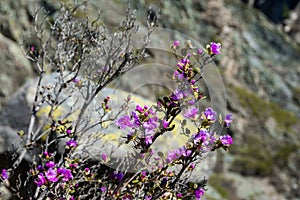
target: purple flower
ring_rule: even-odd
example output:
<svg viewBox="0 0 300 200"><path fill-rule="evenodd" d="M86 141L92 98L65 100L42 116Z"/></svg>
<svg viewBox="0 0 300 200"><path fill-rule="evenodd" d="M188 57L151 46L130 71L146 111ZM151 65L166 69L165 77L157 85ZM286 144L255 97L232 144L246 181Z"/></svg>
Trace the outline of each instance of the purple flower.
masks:
<svg viewBox="0 0 300 200"><path fill-rule="evenodd" d="M194 193L195 196L197 200L200 200L201 198L204 194L204 190L201 188L199 188L195 190Z"/></svg>
<svg viewBox="0 0 300 200"><path fill-rule="evenodd" d="M120 181L119 182L123 179L124 175L122 172L116 173L118 172L114 172L111 176L112 179L116 180Z"/></svg>
<svg viewBox="0 0 300 200"><path fill-rule="evenodd" d="M102 159L105 163L107 160L107 155L104 153L102 153L101 156Z"/></svg>
<svg viewBox="0 0 300 200"><path fill-rule="evenodd" d="M132 113L131 113L133 117L133 126L137 128L138 127L142 124L141 123L139 119L139 116L135 113L137 112L132 111Z"/></svg>
<svg viewBox="0 0 300 200"><path fill-rule="evenodd" d="M60 172L62 172L59 174L63 175L62 181L65 182L66 182L72 179L73 177L72 172L71 174L71 170L63 168L62 169Z"/></svg>
<svg viewBox="0 0 300 200"><path fill-rule="evenodd" d="M211 108L207 108L203 113L203 114L207 120L214 121L216 120L216 115L217 113Z"/></svg>
<svg viewBox="0 0 300 200"><path fill-rule="evenodd" d="M189 167L189 170L193 170L195 167L195 163L191 163Z"/></svg>
<svg viewBox="0 0 300 200"><path fill-rule="evenodd" d="M194 144L198 144L197 143L206 141L207 137L209 137L209 135L207 131L202 129L194 136Z"/></svg>
<svg viewBox="0 0 300 200"><path fill-rule="evenodd" d="M233 142L233 140L231 136L229 135L223 135L225 136L220 136L220 138L219 138L222 144L227 146L232 144Z"/></svg>
<svg viewBox="0 0 300 200"><path fill-rule="evenodd" d="M77 83L79 83L80 80L78 78L74 78L72 81L72 82Z"/></svg>
<svg viewBox="0 0 300 200"><path fill-rule="evenodd" d="M185 95L184 95L183 91L182 91L178 89L176 89L171 96L172 100L178 101L179 100L183 99Z"/></svg>
<svg viewBox="0 0 300 200"><path fill-rule="evenodd" d="M56 164L52 161L50 161L46 163L46 166L49 168L53 168L55 165Z"/></svg>
<svg viewBox="0 0 300 200"><path fill-rule="evenodd" d="M190 118L194 119L198 111L198 108L197 108L193 106L193 107L190 108L186 110L185 114L184 112L184 117Z"/></svg>
<svg viewBox="0 0 300 200"><path fill-rule="evenodd" d="M148 195L147 196L146 195L144 199L147 200L151 200L152 198L152 196Z"/></svg>
<svg viewBox="0 0 300 200"><path fill-rule="evenodd" d="M85 175L89 175L90 173L90 168L85 168L84 171Z"/></svg>
<svg viewBox="0 0 300 200"><path fill-rule="evenodd" d="M120 181L123 179L124 175L122 172L119 172L116 176L117 180Z"/></svg>
<svg viewBox="0 0 300 200"><path fill-rule="evenodd" d="M72 140L67 141L66 144L67 146L71 148L75 148L77 146L77 142L76 141L71 139Z"/></svg>
<svg viewBox="0 0 300 200"><path fill-rule="evenodd" d="M133 124L132 124L130 120L131 120L130 116L129 115L125 115L123 116L117 120L116 125L120 127L121 129L125 129L127 127L132 127Z"/></svg>
<svg viewBox="0 0 300 200"><path fill-rule="evenodd" d="M182 73L180 73L176 70L175 69L173 76L174 78L178 78L179 80L183 80L184 76L184 74Z"/></svg>
<svg viewBox="0 0 300 200"><path fill-rule="evenodd" d="M145 139L145 144L147 145L152 144L152 136L146 136Z"/></svg>
<svg viewBox="0 0 300 200"><path fill-rule="evenodd" d="M2 169L1 174L2 179L7 180L9 177L6 169Z"/></svg>
<svg viewBox="0 0 300 200"><path fill-rule="evenodd" d="M37 168L38 171L43 171L44 169L44 167L40 165L38 165Z"/></svg>
<svg viewBox="0 0 300 200"><path fill-rule="evenodd" d="M191 155L192 151L188 149L187 150L185 146L180 148L179 147L180 154L185 157L189 157Z"/></svg>
<svg viewBox="0 0 300 200"><path fill-rule="evenodd" d="M233 119L232 118L232 114L229 114L225 116L224 121L225 122L227 127L229 127L229 126Z"/></svg>
<svg viewBox="0 0 300 200"><path fill-rule="evenodd" d="M41 186L45 184L46 182L46 180L43 174L41 172L38 176L38 180L33 181L37 184L36 185L40 187Z"/></svg>
<svg viewBox="0 0 300 200"><path fill-rule="evenodd" d="M197 51L198 54L202 54L203 52L203 51L200 47Z"/></svg>
<svg viewBox="0 0 300 200"><path fill-rule="evenodd" d="M136 109L135 110L141 113L143 112L143 107L139 106L141 105L136 105Z"/></svg>
<svg viewBox="0 0 300 200"><path fill-rule="evenodd" d="M187 147L181 147L179 148L178 148L174 150L168 152L168 155L166 161L167 159L167 163L170 163L175 160L182 156L187 157L191 155L192 151L187 149L185 148Z"/></svg>
<svg viewBox="0 0 300 200"><path fill-rule="evenodd" d="M169 126L169 122L168 122L164 119L163 118L162 124L164 129L168 128Z"/></svg>
<svg viewBox="0 0 300 200"><path fill-rule="evenodd" d="M221 44L219 43L211 42L210 47L210 51L211 49L212 54L219 55L217 54L221 54Z"/></svg>
<svg viewBox="0 0 300 200"><path fill-rule="evenodd" d="M175 47L179 46L180 42L177 40L176 41L175 40L173 44Z"/></svg>
<svg viewBox="0 0 300 200"><path fill-rule="evenodd" d="M100 189L100 190L102 193L106 192L107 188L104 186L103 185Z"/></svg>
<svg viewBox="0 0 300 200"><path fill-rule="evenodd" d="M62 181L65 182L66 182L72 179L73 177L71 171L71 170L63 168L58 168L57 170L57 174L60 175L62 175Z"/></svg>
<svg viewBox="0 0 300 200"><path fill-rule="evenodd" d="M141 173L142 177L146 177L147 176L147 172L146 171L142 171Z"/></svg>
<svg viewBox="0 0 300 200"><path fill-rule="evenodd" d="M196 102L196 100L192 99L193 100L189 100L188 103L190 105L194 105Z"/></svg>
<svg viewBox="0 0 300 200"><path fill-rule="evenodd" d="M158 127L157 120L158 122L158 118L156 117L152 117L154 118L149 118L148 121L144 122L143 125L143 126L145 129L146 134L152 133L154 130L154 129Z"/></svg>
<svg viewBox="0 0 300 200"><path fill-rule="evenodd" d="M49 168L45 173L46 176L49 181L53 182L57 182L58 180L57 173L53 168Z"/></svg>

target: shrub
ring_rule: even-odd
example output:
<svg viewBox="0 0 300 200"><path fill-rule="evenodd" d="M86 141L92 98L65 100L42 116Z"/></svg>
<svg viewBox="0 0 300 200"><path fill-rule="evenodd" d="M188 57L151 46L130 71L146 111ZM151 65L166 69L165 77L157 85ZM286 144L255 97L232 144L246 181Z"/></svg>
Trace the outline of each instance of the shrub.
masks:
<svg viewBox="0 0 300 200"><path fill-rule="evenodd" d="M27 173L27 179L20 182L15 189L11 187L17 198L32 199L180 199L201 198L205 192L206 178L196 183L189 181L189 176L196 167L196 163L208 153L220 148L227 149L233 142L231 135L221 135L217 132L213 132L211 128L215 123L220 123L223 127L228 127L232 121L231 113L223 119L210 107L201 112L197 106L204 97L196 83L203 77L203 69L205 65L213 61L214 57L221 53L221 44L212 42L204 50L195 50L188 40L186 45L180 48L180 41L175 41L171 48L178 61L173 76L173 80L177 85L177 89L170 94L158 100L155 105L137 105L134 110L129 110L129 105L132 101L129 95L124 101L120 108L111 107L111 100L109 96L94 105L96 98L108 84L132 68L147 55L146 50L149 38L157 23L158 16L149 14L147 24L147 30L139 46L133 46L132 41L133 37L139 30L135 22L134 10L128 9L126 18L115 31L108 29L99 18L90 19L85 11L85 4L68 7L63 4L56 16L50 21L46 13L42 14L42 9L36 11L34 30L39 43L35 45L24 46L27 56L35 65L39 74L28 130L24 130L25 143L22 152L16 157L12 166L7 169L2 169L1 182L9 188L10 177L19 175L14 173L28 151L35 148L40 151L31 165L31 169ZM107 126L116 126L128 133L123 136L123 143L133 148L135 153L116 161L106 152L98 152L102 159L94 160L85 155L85 148L91 148L82 143L81 137L96 129L107 130ZM165 155L160 152L153 152L152 146L163 134L170 134L178 124L172 123L182 113L185 118L182 122L182 134L189 138L182 147L171 150ZM75 98L67 113L62 109L75 93L79 94L79 98ZM45 75L54 70L56 74L54 81L50 83L45 82ZM125 163L133 157L141 161L130 166ZM190 129L183 127L188 122L193 125L197 131L193 133ZM109 162L118 162L115 168L110 167ZM65 147L62 152L57 151L61 146ZM79 14L84 18L73 17ZM50 26L50 33L45 31Z"/></svg>

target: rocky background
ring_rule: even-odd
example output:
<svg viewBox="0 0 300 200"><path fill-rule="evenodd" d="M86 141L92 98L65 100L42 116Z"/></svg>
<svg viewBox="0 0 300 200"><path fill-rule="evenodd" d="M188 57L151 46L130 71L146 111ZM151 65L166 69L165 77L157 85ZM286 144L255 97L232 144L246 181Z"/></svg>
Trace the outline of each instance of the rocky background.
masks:
<svg viewBox="0 0 300 200"><path fill-rule="evenodd" d="M229 149L229 153L224 153L220 151L214 172L209 181L210 186L205 198L210 200L227 199L233 200L238 199L284 199L293 200L300 199L300 130L300 4L296 1L279 1L275 4L270 1L210 0L189 0L183 1L169 0L145 1L130 1L131 6L137 9L138 19L142 25L148 9L161 10L160 22L159 26L181 32L204 44L210 41L221 41L223 49L222 53L217 62L225 83L227 108L234 116L234 122L229 131L235 139L235 144ZM5 144L14 142L19 127L26 123L21 112L24 102L18 100L14 94L25 82L36 75L35 71L31 64L24 56L21 46L23 36L30 37L30 28L32 24L32 14L37 6L42 5L53 15L58 8L58 0L34 0L30 1L16 0L0 0L0 7L0 107L2 115L0 121L0 149L1 157L0 168L4 167L8 162L3 155L4 151L12 150L6 148ZM129 2L118 1L90 0L89 7L92 16L99 9L103 11L103 18L109 26L114 26L120 22L126 11ZM169 63L168 58L153 52L151 59L158 63ZM166 35L165 38L154 38L151 40L167 45L174 39L174 35ZM164 79L158 69L153 76L160 80ZM123 89L130 91L133 86L126 83ZM13 109L10 105L15 101L20 107Z"/></svg>

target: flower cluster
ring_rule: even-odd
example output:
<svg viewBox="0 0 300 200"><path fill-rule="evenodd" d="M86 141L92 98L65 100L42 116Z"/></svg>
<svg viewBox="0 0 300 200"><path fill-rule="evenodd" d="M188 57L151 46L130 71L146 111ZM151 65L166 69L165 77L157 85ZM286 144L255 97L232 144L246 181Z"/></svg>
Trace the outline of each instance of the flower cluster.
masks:
<svg viewBox="0 0 300 200"><path fill-rule="evenodd" d="M146 106L148 105L143 106L137 105L134 111L132 111L130 115L125 115L121 117L116 121L116 125L121 129L131 128L129 129L131 129L128 134L127 137L127 142L129 142L135 137L133 137L135 133L139 132L141 133L138 137L139 140L144 141L142 142L145 146L149 146L153 141L154 133L158 131L160 127L161 124L163 128L167 128L170 124L164 119L160 120L156 114L156 112L153 108Z"/></svg>
<svg viewBox="0 0 300 200"><path fill-rule="evenodd" d="M71 170L66 168L56 167L56 165L53 161L49 161L43 166L39 165L37 168L36 172L37 174L37 178L35 181L36 185L40 187L47 184L55 183L59 181L66 182L72 179L73 177Z"/></svg>
<svg viewBox="0 0 300 200"><path fill-rule="evenodd" d="M205 98L197 85L197 81L202 78L202 74L198 72L202 69L190 60L192 55L198 56L199 55L203 56L203 51L198 49L196 54L187 52L186 55L178 59L177 66L173 74L173 79L178 85L177 89L172 92L171 95L158 100L157 105L153 107L143 106L137 105L135 110L128 114L121 116L116 123L119 128L128 130L127 139L127 144L132 140L137 149L142 149L144 153L146 148L148 150L155 141L155 139L168 131L172 131L175 125L170 126L173 120L183 111L183 116L193 122L198 131L188 137L190 138L184 146L168 151L164 161L161 160L163 155L156 157L155 169L159 171L165 169L169 169L165 165L169 166L178 165L190 172L196 167L194 161L200 158L204 153L215 150L221 147L225 149L233 143L233 138L229 135L223 135L219 136L216 132L211 132L211 125L217 121L217 113L210 107L201 112L197 106L197 102ZM221 48L221 44L212 42L206 49L209 57L220 54ZM160 178L160 188L175 180L174 177L182 175L174 172L169 172L170 175ZM200 199L204 193L203 186L191 190L195 199ZM232 114L227 114L223 121L220 117L219 122L224 123L224 127L229 127L232 121ZM172 47L175 52L179 47L179 41L175 41ZM162 198L168 198L173 194L166 193L162 194ZM182 193L178 193L175 197L180 198L184 196ZM150 200L154 195L150 193L147 196ZM136 145L141 143L145 145Z"/></svg>

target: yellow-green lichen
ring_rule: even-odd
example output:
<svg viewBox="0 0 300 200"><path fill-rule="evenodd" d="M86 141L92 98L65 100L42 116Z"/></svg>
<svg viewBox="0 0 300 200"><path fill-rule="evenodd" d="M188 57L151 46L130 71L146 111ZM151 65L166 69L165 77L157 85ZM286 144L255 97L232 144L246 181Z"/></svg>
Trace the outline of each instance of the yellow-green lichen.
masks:
<svg viewBox="0 0 300 200"><path fill-rule="evenodd" d="M275 119L277 123L279 128L286 129L290 129L293 124L297 123L298 119L294 114L288 111L281 108L276 104L271 102L267 102L262 99L253 93L249 92L242 88L236 87L233 88L237 95L242 106L247 108L251 111L253 115L263 121L266 119L270 116L274 118Z"/></svg>
<svg viewBox="0 0 300 200"><path fill-rule="evenodd" d="M230 180L225 179L221 174L214 174L212 175L211 175L208 181L209 185L211 185L221 196L225 198L228 197L229 193L228 195L228 190L226 189L226 185L230 184Z"/></svg>
<svg viewBox="0 0 300 200"><path fill-rule="evenodd" d="M246 142L239 146L235 145L232 146L231 153L235 154L236 156L232 164L231 165L230 170L238 172L241 174L248 175L266 176L272 173L274 157L273 152L269 148L266 140L263 139L262 136L255 134L246 134L242 140Z"/></svg>
<svg viewBox="0 0 300 200"><path fill-rule="evenodd" d="M287 167L288 163L288 159L291 153L295 152L299 147L298 145L292 144L288 144L286 145L285 145L279 148L275 156L274 155L274 160L275 160L277 165L280 167Z"/></svg>

